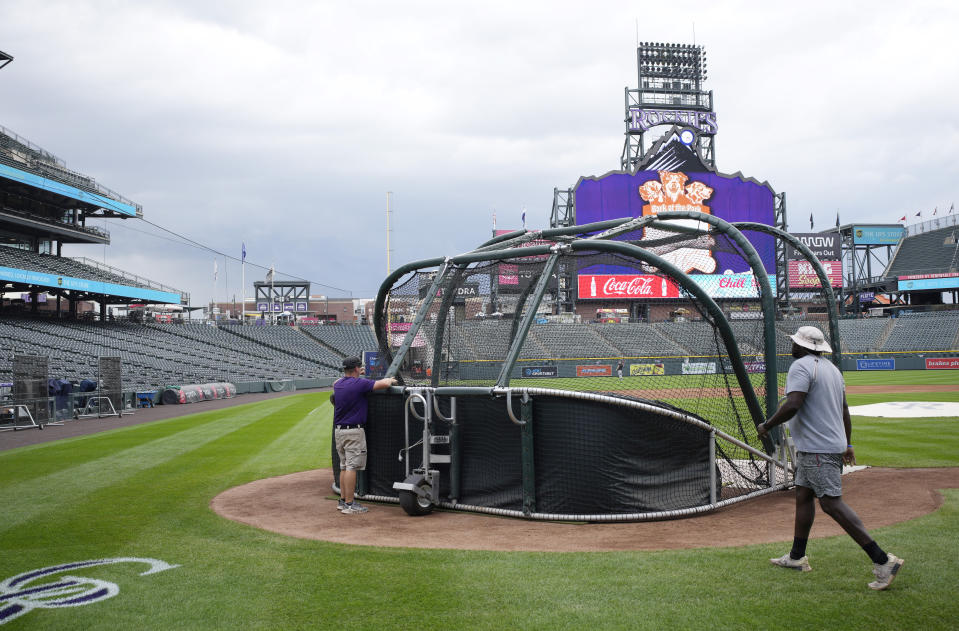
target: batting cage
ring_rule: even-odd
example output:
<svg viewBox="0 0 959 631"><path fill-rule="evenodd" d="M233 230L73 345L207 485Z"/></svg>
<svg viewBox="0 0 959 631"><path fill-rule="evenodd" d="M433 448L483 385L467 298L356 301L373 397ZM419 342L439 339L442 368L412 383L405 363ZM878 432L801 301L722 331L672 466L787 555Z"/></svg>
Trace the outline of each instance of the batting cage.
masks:
<svg viewBox="0 0 959 631"><path fill-rule="evenodd" d="M687 211L533 232L510 233L459 257L421 261L401 267L384 281L375 304L374 322L379 343L379 369L403 384L369 397L367 471L360 475L359 495L368 499L399 502L411 515L426 514L435 506L538 519L592 521L623 521L667 518L699 513L790 485L787 450L779 448L777 435L760 442L755 429L780 398L774 287L752 242L778 238L763 225L744 230L712 216ZM613 294L653 300L661 317L642 322L587 323L569 310L570 300ZM708 282L724 282L723 296L737 296L758 306L750 319L731 319L712 297ZM725 268L752 270L749 274L718 274ZM340 471L334 447L334 472Z"/></svg>

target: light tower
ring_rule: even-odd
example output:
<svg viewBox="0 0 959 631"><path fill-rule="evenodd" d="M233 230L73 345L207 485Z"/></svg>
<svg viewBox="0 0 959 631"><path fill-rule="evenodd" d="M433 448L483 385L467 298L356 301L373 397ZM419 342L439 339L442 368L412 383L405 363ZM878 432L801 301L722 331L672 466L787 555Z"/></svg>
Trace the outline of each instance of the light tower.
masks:
<svg viewBox="0 0 959 631"><path fill-rule="evenodd" d="M706 166L715 170L715 151L714 136L718 130L712 92L702 89L707 76L706 52L703 47L694 45L642 42L637 49L638 85L636 89L625 88L625 111L626 137L621 158L621 169L631 171L641 162L646 150L646 133L653 127L664 125L689 128L694 134L696 147Z"/></svg>

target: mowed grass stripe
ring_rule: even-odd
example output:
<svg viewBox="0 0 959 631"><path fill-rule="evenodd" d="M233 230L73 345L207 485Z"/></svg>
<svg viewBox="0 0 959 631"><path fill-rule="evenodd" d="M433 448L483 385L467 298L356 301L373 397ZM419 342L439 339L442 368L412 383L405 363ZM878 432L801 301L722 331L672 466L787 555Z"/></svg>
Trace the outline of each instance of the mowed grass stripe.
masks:
<svg viewBox="0 0 959 631"><path fill-rule="evenodd" d="M859 464L888 467L945 467L956 466L956 456L959 452L959 417L895 419L857 416L853 420L853 442Z"/></svg>
<svg viewBox="0 0 959 631"><path fill-rule="evenodd" d="M196 430L210 424L217 424L226 416L237 416L237 421L243 418L256 419L272 406L275 400L267 400L216 411L206 412L152 422L148 424L125 427L94 434L0 452L0 466L4 470L16 472L16 476L0 476L0 491L8 484L50 475L49 462L70 463L74 466L103 459L111 455L188 431ZM32 452L42 450L42 455L37 457ZM48 428L44 431L56 432L56 428Z"/></svg>
<svg viewBox="0 0 959 631"><path fill-rule="evenodd" d="M323 393L314 400L315 407L306 414L297 423L266 447L256 452L248 461L238 468L236 474L229 484L233 486L239 484L238 480L260 479L295 472L331 466L331 456L329 447L331 438L333 409L328 400L328 393Z"/></svg>
<svg viewBox="0 0 959 631"><path fill-rule="evenodd" d="M40 462L46 462L47 475L22 482L10 480L0 492L0 500L6 508L2 527L4 546L15 530L30 529L30 524L62 523L75 511L91 519L85 508L95 504L101 491L112 494L144 471L149 475L170 461L192 461L192 453L202 453L205 446L220 442L224 437L255 424L261 437L271 432L270 424L273 419L286 416L285 409L307 405L291 397L267 402L268 406L257 404L247 409L235 408L209 413L214 418L198 427L180 424L181 430L171 435L164 431L162 438L146 441L132 441L136 446L120 450L107 449L107 456L71 467L64 467L61 458L36 458ZM114 437L96 435L88 437L94 443L98 438L110 443ZM153 435L148 426L138 426L146 434ZM130 498L135 505L140 496ZM154 478L154 482L163 485L163 481ZM162 495L167 493L161 489L156 492Z"/></svg>

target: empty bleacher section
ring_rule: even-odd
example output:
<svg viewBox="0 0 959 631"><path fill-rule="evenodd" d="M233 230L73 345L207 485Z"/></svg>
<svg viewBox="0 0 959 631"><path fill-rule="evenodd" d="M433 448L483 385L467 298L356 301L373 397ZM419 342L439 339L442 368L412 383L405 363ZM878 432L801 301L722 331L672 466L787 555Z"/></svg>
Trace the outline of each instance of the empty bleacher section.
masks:
<svg viewBox="0 0 959 631"><path fill-rule="evenodd" d="M621 351L600 335L596 327L587 325L551 323L531 327L525 348L526 356L533 358L551 358L547 348L553 351L554 358L559 359L580 358L584 359L618 357L622 355Z"/></svg>
<svg viewBox="0 0 959 631"><path fill-rule="evenodd" d="M681 346L652 326L645 324L600 324L593 326L594 330L611 344L618 349L617 356L628 357L651 357L674 356L682 355L688 353Z"/></svg>
<svg viewBox="0 0 959 631"><path fill-rule="evenodd" d="M925 274L942 274L955 273L959 264L959 225L939 229L908 236L902 240L887 268L885 274L886 278Z"/></svg>
<svg viewBox="0 0 959 631"><path fill-rule="evenodd" d="M0 381L10 381L12 377L12 361L15 354L49 355L50 359L50 376L76 381L96 378L97 356L119 356L122 361L124 388L128 390L153 389L167 385L223 381L237 383L258 382L282 379L308 379L339 376L339 370L319 362L328 362L333 354L290 327L271 327L269 332L259 335L263 341L242 338L217 328L198 324L168 325L121 323L85 323L77 321L2 318L0 325ZM303 337L304 345L293 347L292 335ZM298 349L297 354L282 350L283 345Z"/></svg>
<svg viewBox="0 0 959 631"><path fill-rule="evenodd" d="M335 352L341 357L351 356L362 357L363 351L377 351L378 343L372 330L368 325L338 324L336 325L308 326L301 327L301 331Z"/></svg>
<svg viewBox="0 0 959 631"><path fill-rule="evenodd" d="M934 351L955 349L957 334L959 334L959 312L950 311L946 312L935 312L904 314L895 319L894 325L881 349L885 351L904 351L921 350Z"/></svg>
<svg viewBox="0 0 959 631"><path fill-rule="evenodd" d="M715 348L716 344L715 337L715 329L707 323L699 321L678 321L676 322L660 322L650 325L679 348L681 352L676 354L693 356L703 354L705 349Z"/></svg>
<svg viewBox="0 0 959 631"><path fill-rule="evenodd" d="M317 362L337 373L343 359L312 338L289 326L234 326L215 329L217 333L240 338L241 342L234 340L241 350L265 352L271 357L284 362L290 358L296 358L309 362Z"/></svg>
<svg viewBox="0 0 959 631"><path fill-rule="evenodd" d="M897 320L889 318L866 318L864 319L848 319L839 321L840 338L842 343L842 351L848 353L862 353L872 351L881 347L887 332Z"/></svg>

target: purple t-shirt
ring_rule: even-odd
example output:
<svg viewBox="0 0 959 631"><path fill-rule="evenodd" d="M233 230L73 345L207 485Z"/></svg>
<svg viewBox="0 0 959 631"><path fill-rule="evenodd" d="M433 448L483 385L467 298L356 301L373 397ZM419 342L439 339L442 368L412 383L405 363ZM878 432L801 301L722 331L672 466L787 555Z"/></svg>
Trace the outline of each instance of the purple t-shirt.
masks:
<svg viewBox="0 0 959 631"><path fill-rule="evenodd" d="M368 403L365 394L373 390L375 382L372 380L354 377L344 377L333 383L335 405L334 406L334 425L347 425L366 424Z"/></svg>

